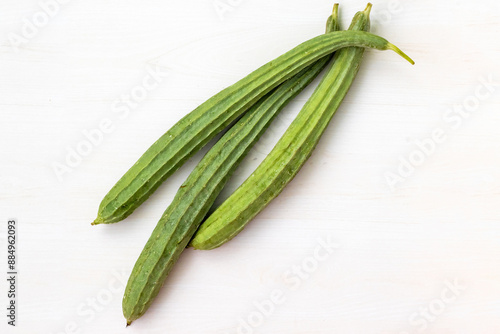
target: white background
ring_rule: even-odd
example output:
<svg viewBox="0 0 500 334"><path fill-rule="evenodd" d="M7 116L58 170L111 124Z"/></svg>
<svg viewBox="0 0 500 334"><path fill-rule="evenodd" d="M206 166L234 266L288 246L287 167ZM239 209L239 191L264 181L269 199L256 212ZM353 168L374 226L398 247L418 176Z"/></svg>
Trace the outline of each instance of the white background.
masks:
<svg viewBox="0 0 500 334"><path fill-rule="evenodd" d="M1 272L6 272L6 220L17 218L19 238L18 326L13 330L6 325L6 280L0 279L1 333L205 333L209 334L246 333L300 334L339 333L500 333L500 175L499 56L500 6L497 1L374 1L371 30L398 45L417 61L413 67L391 52L367 51L358 77L310 160L287 189L234 240L213 252L186 250L148 313L127 329L120 309L125 282L154 225L202 154L198 154L128 219L112 226L90 226L102 197L147 148L174 123L206 99L297 44L322 33L333 2L328 0L301 1L221 0L225 12L217 12L214 0L171 1L75 0L59 5L47 21L37 0L3 0L0 6L0 146L1 260ZM257 166L312 92L313 86L298 97L274 123L229 184L226 195ZM104 118L112 121L112 129L59 179L53 166L66 163L68 153L86 141L83 132L96 129ZM169 72L125 118L113 111L123 94L131 94L148 75L150 69ZM364 9L365 1L341 2L342 21L345 28L356 11ZM340 246L321 262L313 257L320 240L333 240ZM445 139L423 157L417 143L431 138L434 131L442 131ZM275 290L283 292L283 300L263 316L255 305L269 299ZM291 282L291 268L305 264L309 272L297 289ZM402 160L416 162L417 166L398 172ZM469 111L461 115L452 109L465 103ZM401 175L392 189L386 177ZM26 27L37 18L35 33ZM497 86L481 86L489 77ZM459 284L458 290L450 290L449 284Z"/></svg>

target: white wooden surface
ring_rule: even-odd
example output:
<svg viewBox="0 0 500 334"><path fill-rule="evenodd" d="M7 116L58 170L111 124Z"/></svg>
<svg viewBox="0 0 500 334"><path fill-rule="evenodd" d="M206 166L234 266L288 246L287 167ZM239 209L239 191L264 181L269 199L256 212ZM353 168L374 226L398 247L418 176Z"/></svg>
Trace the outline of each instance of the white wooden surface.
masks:
<svg viewBox="0 0 500 334"><path fill-rule="evenodd" d="M291 185L233 241L213 252L186 251L149 312L126 330L120 307L124 283L158 218L201 155L197 155L126 221L112 226L90 227L101 198L142 152L177 120L212 95L302 41L321 33L333 1L196 0L188 1L69 1L51 9L54 15L45 22L38 0L4 0L0 5L0 79L1 137L0 192L2 221L14 216L19 221L19 308L17 329L9 328L2 310L1 333L201 333L214 334L241 333L306 334L335 333L500 333L500 177L499 54L500 6L497 1L406 1L400 0L374 1L372 31L388 38L416 59L414 68L390 52L368 51L355 83L312 157ZM312 92L312 87L297 98L279 117L236 174L228 189L233 189L257 166ZM64 164L69 150L85 147L84 131L94 130L107 118L112 129L58 180L53 164ZM428 140L436 130L444 140L391 189L386 179L387 173L397 175L400 161L419 158L417 142ZM165 75L136 107L125 107L121 96L137 92L152 70ZM367 5L364 1L341 2L342 21L346 27L353 14ZM329 240L339 245L333 252L315 258L315 250ZM0 266L6 272L5 227L2 223ZM1 305L6 305L6 281L0 280ZM462 115L449 109L464 103L469 107ZM26 28L35 16L39 21L35 33ZM481 82L489 77L496 85L483 87ZM306 271L296 275L291 270L304 265ZM217 13L216 3L225 11Z"/></svg>

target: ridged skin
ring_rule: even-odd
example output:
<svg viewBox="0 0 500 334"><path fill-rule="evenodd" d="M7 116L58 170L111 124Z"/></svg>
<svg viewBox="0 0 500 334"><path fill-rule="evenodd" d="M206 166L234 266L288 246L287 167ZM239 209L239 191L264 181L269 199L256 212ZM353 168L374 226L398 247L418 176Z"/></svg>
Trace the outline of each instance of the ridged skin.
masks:
<svg viewBox="0 0 500 334"><path fill-rule="evenodd" d="M281 85L262 99L247 112L211 149L200 162L177 193L173 201L162 216L135 265L128 282L123 300L123 312L128 324L144 314L157 294L171 269L194 234L218 195L240 162L267 128L276 115L322 71L330 61L332 55L328 55L315 63ZM337 6L335 6L334 11L327 27L327 33L338 29Z"/></svg>
<svg viewBox="0 0 500 334"><path fill-rule="evenodd" d="M200 227L191 243L194 248L208 250L218 247L231 239L239 233L249 221L265 208L271 200L275 198L295 176L310 156L331 119L347 93L358 71L364 52L364 48L354 47L339 50L331 67L311 97L293 122L271 152L252 174L220 207L216 209ZM369 13L372 5L370 3L364 12L358 12L351 23L350 30L369 30Z"/></svg>
<svg viewBox="0 0 500 334"><path fill-rule="evenodd" d="M178 122L147 150L114 186L104 198L99 207L98 216L92 224L115 223L124 219L128 216L139 206L158 188L160 184L182 165L189 158L204 146L211 139L245 112L260 99L281 83L295 75L316 61L341 48L353 46L374 48L381 50L393 49L400 52L384 38L364 32L350 31L339 31L319 36L299 45L288 52L261 67L233 85L225 89L205 102Z"/></svg>

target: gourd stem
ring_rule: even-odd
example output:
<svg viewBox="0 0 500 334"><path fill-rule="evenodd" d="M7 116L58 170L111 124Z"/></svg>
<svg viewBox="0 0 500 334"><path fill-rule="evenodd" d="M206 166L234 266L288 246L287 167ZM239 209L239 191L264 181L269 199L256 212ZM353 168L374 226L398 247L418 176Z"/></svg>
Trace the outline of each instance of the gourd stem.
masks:
<svg viewBox="0 0 500 334"><path fill-rule="evenodd" d="M387 48L388 49L392 50L405 59L409 62L410 62L410 64L414 65L415 63L412 59L396 46L390 43L388 43Z"/></svg>
<svg viewBox="0 0 500 334"><path fill-rule="evenodd" d="M332 13L332 17L334 18L338 16L338 11L339 3L335 3L333 7Z"/></svg>
<svg viewBox="0 0 500 334"><path fill-rule="evenodd" d="M365 15L369 16L371 11L372 5L371 3L368 3L364 11L365 13Z"/></svg>

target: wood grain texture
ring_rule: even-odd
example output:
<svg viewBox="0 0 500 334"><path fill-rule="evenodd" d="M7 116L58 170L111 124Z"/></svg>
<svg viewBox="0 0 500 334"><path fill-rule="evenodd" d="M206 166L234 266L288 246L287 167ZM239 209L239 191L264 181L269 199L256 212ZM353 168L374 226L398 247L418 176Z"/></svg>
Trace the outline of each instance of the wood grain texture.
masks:
<svg viewBox="0 0 500 334"><path fill-rule="evenodd" d="M203 153L197 155L171 178L148 201L122 224L96 229L89 226L101 197L151 143L184 115L206 99L302 41L322 33L332 2L323 0L305 1L232 1L237 5L220 19L212 1L173 2L154 0L148 2L130 1L69 1L37 34L15 52L9 41L9 33L21 34L24 17L30 18L41 9L36 1L4 1L0 6L0 106L3 118L0 124L0 193L3 221L12 216L19 220L19 327L13 330L0 323L2 333L70 333L76 329L83 333L236 333L241 322L257 311L255 304L269 299L274 289L284 292L284 300L252 332L284 334L318 333L498 333L500 304L499 263L500 135L500 85L458 124L444 119L451 107L464 103L488 75L500 83L498 35L500 5L493 1L373 1L372 31L389 39L415 59L417 65L410 67L393 54L367 51L359 76L309 161L286 190L231 243L211 252L186 251L148 314L125 331L120 305L127 276L159 217ZM242 164L227 191L236 187L262 160L312 92L312 86L289 105ZM439 127L447 137L415 171L392 191L383 174L397 171L400 157L406 159ZM98 128L104 118L110 119L114 127L60 182L53 170L53 162L64 162L68 152L87 139L82 132ZM124 117L113 111L114 104L143 82L149 66L169 69L169 75ZM293 266L309 261L320 239L329 236L341 246L293 289L289 281ZM438 307L442 291L456 279L467 288L421 331L420 308ZM345 27L365 1L341 2L341 13ZM6 229L2 226L0 244L4 245ZM0 291L6 291L5 280L0 280Z"/></svg>

